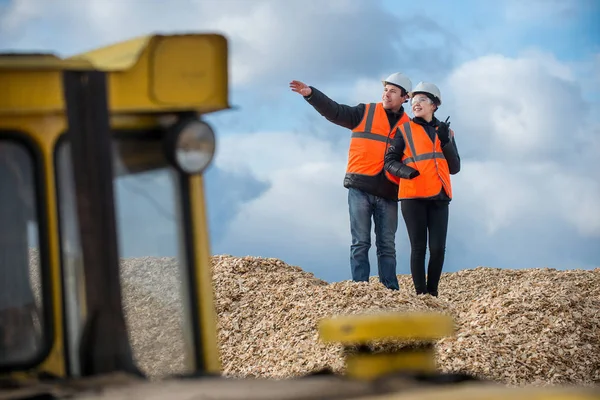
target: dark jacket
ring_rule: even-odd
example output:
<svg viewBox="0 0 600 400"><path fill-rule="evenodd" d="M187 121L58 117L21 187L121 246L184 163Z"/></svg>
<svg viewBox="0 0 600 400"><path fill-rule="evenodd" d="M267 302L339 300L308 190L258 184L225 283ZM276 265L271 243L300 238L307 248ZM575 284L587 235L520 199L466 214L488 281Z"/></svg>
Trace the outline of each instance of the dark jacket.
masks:
<svg viewBox="0 0 600 400"><path fill-rule="evenodd" d="M333 100L317 89L311 86L312 92L310 96L305 96L306 101L313 106L315 110L329 121L335 124L351 130L358 126L363 119L366 105L363 102L355 106L350 106L338 103ZM383 170L377 176L368 176L346 173L344 179L344 187L348 188L352 187L383 198L396 201L398 200L398 186L385 177L385 171ZM397 113L390 110L386 110L387 115L390 127L394 126L404 113L403 107Z"/></svg>
<svg viewBox="0 0 600 400"><path fill-rule="evenodd" d="M403 156L405 145L403 134L397 133L386 153L385 158L385 169L391 174L404 179L411 179L416 170L408 165L403 164L401 160ZM457 174L460 170L461 165L460 158L454 137L442 141L441 145L444 156L448 164L450 174ZM422 126L433 141L436 134L436 127L441 123L435 116L430 123L419 117L412 118L413 122ZM442 188L439 194L427 199L430 200L439 200L450 201L450 199Z"/></svg>

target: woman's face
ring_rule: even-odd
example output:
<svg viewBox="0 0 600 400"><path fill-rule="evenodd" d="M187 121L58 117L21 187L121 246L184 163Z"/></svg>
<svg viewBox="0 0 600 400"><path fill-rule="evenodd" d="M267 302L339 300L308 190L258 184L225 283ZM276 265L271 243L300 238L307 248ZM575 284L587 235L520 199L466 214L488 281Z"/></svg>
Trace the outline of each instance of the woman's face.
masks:
<svg viewBox="0 0 600 400"><path fill-rule="evenodd" d="M426 95L422 94L416 94L411 100L411 104L413 113L415 117L427 118L432 116L435 110L435 104Z"/></svg>

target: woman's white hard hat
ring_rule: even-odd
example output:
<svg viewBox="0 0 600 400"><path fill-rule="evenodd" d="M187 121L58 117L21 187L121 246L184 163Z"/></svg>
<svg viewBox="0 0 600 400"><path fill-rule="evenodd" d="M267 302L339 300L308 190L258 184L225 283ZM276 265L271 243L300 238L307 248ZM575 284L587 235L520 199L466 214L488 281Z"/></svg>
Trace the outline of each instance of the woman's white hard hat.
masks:
<svg viewBox="0 0 600 400"><path fill-rule="evenodd" d="M416 93L426 93L432 95L437 98L440 106L442 103L441 93L439 89L435 84L426 82L419 82L413 90L408 95L412 98Z"/></svg>

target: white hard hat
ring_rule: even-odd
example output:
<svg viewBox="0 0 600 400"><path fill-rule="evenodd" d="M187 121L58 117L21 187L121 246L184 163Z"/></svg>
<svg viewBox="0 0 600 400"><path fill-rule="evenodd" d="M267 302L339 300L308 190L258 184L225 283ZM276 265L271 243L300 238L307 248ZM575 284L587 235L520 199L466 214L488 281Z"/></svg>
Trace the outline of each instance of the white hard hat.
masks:
<svg viewBox="0 0 600 400"><path fill-rule="evenodd" d="M412 82L407 76L400 72L392 74L382 81L383 85L389 84L393 84L402 87L408 94L412 89Z"/></svg>
<svg viewBox="0 0 600 400"><path fill-rule="evenodd" d="M416 93L425 93L430 94L437 98L440 106L442 103L441 93L439 89L435 84L426 82L419 82L416 86L414 90L408 95L412 98Z"/></svg>

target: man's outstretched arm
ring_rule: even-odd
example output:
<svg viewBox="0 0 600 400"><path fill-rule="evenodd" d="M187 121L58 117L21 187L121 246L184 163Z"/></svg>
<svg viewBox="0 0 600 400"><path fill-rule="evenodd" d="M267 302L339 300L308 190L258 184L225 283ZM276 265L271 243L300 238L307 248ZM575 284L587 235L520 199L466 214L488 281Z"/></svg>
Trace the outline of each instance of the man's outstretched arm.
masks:
<svg viewBox="0 0 600 400"><path fill-rule="evenodd" d="M307 102L313 106L317 112L331 122L343 127L350 129L355 128L361 121L364 115L365 105L361 103L356 106L350 106L343 104L339 104L314 87L310 86L298 81L293 81L289 84L292 90L303 95Z"/></svg>

